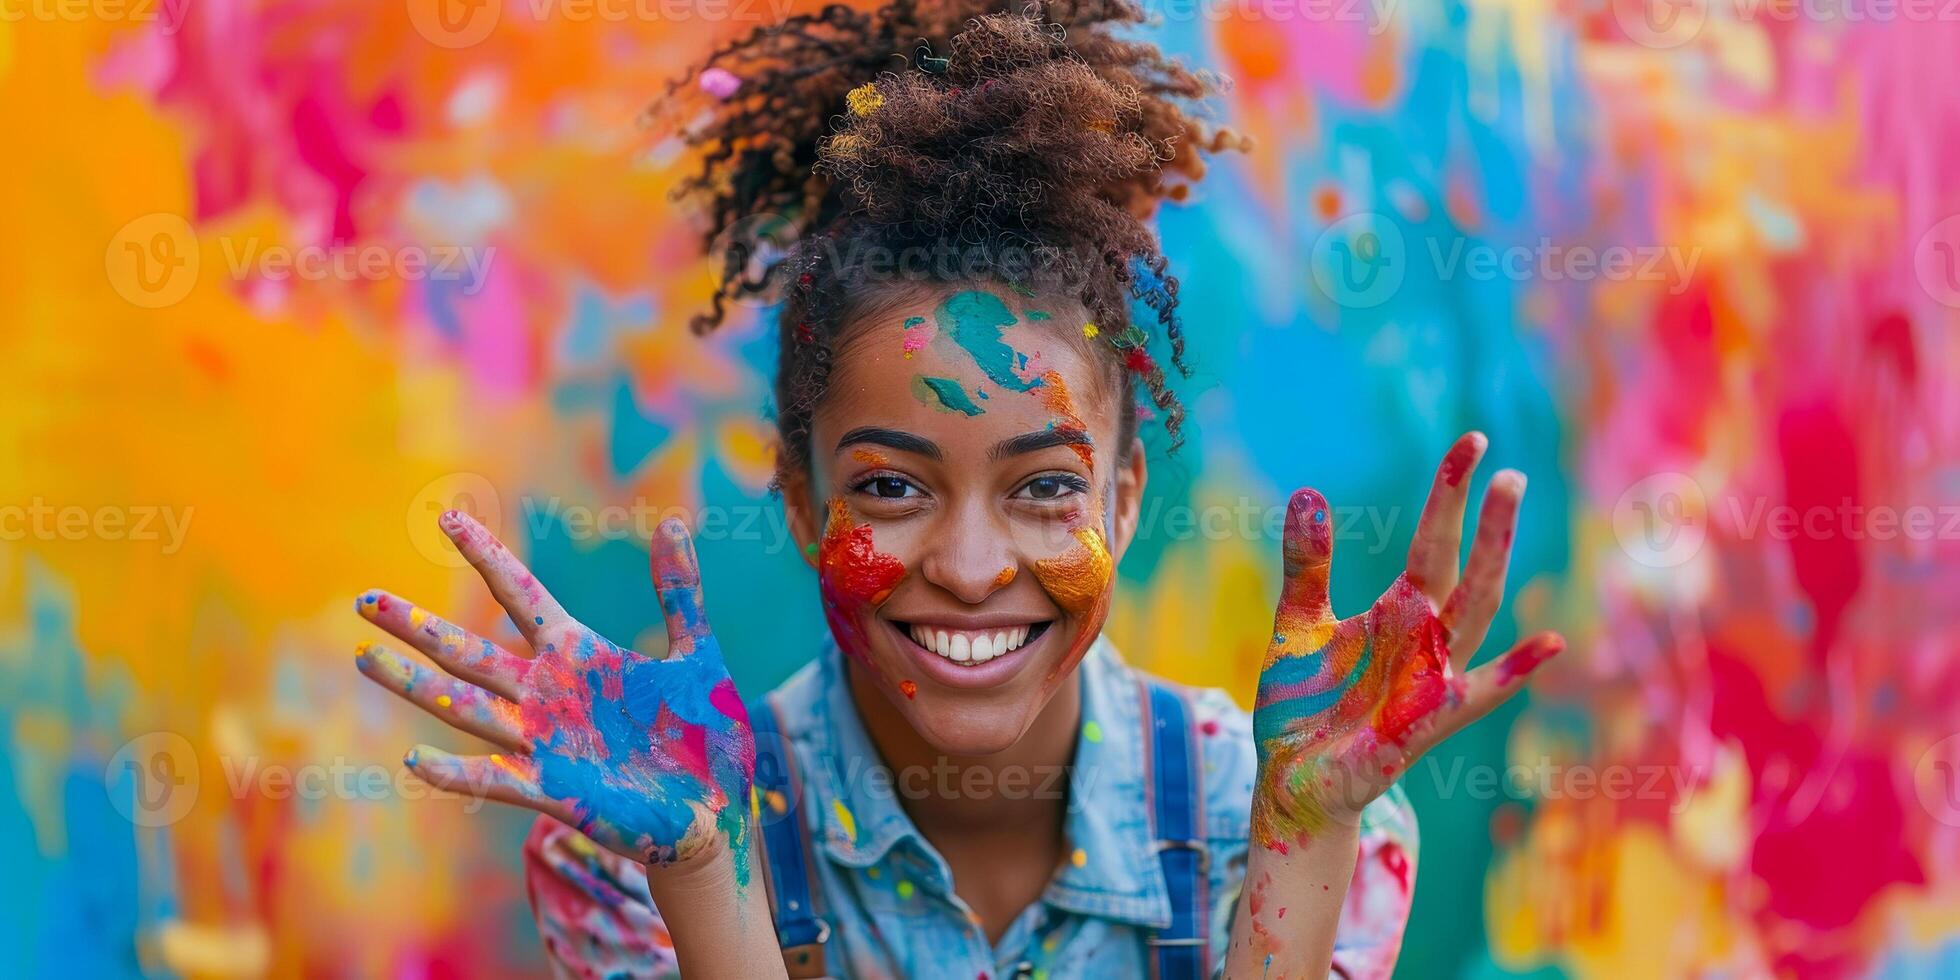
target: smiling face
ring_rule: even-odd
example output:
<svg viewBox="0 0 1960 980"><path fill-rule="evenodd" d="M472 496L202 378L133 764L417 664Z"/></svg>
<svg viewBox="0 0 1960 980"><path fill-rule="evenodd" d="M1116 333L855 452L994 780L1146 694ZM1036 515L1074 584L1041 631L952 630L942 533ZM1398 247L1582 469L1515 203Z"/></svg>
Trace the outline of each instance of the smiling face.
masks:
<svg viewBox="0 0 1960 980"><path fill-rule="evenodd" d="M1007 749L1027 731L1100 632L1112 594L1115 566L1134 528L1145 471L1141 447L1119 446L1121 389L1082 334L1082 309L984 286L909 290L849 324L812 423L809 472L785 478L785 499L800 542L812 543L829 626L854 665L930 745L950 755L983 756Z"/></svg>

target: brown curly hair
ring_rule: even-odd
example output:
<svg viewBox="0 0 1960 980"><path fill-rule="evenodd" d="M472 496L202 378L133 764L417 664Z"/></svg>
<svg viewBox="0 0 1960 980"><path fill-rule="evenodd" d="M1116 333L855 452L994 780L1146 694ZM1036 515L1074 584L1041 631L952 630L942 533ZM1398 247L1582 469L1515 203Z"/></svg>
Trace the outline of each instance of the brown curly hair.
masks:
<svg viewBox="0 0 1960 980"><path fill-rule="evenodd" d="M688 121L680 134L699 155L699 168L674 193L702 201L711 219L704 244L720 275L710 309L693 320L697 332L719 326L733 301L780 299L780 349L775 391L779 475L807 466L810 424L846 324L889 288L898 269L930 282L994 281L1031 295L1038 290L1080 300L1125 405L1136 405L1138 382L1161 413L1175 449L1184 412L1148 349L1153 331L1130 316L1133 302L1152 312L1175 369L1187 374L1175 279L1147 222L1162 199L1181 200L1205 168L1200 154L1246 145L1235 133L1200 122L1186 107L1215 91L1215 79L1170 61L1154 45L1118 36L1145 18L1134 0L896 0L868 12L836 3L756 30L721 47L670 87L660 111ZM1125 456L1136 432L1137 411L1125 411L1119 445Z"/></svg>

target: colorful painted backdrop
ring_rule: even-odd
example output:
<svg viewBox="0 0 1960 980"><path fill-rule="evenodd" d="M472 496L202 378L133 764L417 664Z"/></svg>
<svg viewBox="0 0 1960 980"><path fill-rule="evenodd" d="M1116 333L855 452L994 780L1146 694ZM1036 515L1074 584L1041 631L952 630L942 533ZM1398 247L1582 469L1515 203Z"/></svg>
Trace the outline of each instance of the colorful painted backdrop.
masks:
<svg viewBox="0 0 1960 980"><path fill-rule="evenodd" d="M1296 484L1316 484L1341 508L1336 600L1357 609L1395 574L1434 458L1462 428L1488 430L1494 460L1531 476L1500 647L1524 624L1562 628L1574 642L1534 691L1407 776L1425 838L1404 976L1951 976L1959 973L1960 489L1960 30L1951 4L1697 0L1158 0L1159 38L1236 81L1216 111L1259 141L1161 221L1195 335L1192 443L1154 464L1152 493L1110 632L1141 663L1249 698L1280 565L1267 518ZM517 873L523 816L427 797L397 765L407 744L454 738L354 673L352 596L380 585L487 627L495 609L433 527L439 509L459 502L502 528L578 616L620 641L660 646L643 536L672 507L699 524L710 610L745 692L760 693L806 658L820 626L812 587L766 495L765 335L753 314L705 341L684 329L710 282L685 216L668 203L676 151L635 124L663 79L710 43L809 0L298 0L7 0L0 8L0 672L0 971L12 975L486 976L535 974L542 964Z"/></svg>

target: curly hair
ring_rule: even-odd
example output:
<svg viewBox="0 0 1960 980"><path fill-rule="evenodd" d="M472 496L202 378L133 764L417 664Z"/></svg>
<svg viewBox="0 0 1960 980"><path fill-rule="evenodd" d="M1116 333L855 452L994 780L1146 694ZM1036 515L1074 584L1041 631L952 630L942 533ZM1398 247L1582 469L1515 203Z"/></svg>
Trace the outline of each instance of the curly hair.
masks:
<svg viewBox="0 0 1960 980"><path fill-rule="evenodd" d="M838 4L763 27L719 48L670 86L661 110L689 120L681 135L700 163L674 194L702 201L710 219L703 244L720 272L710 308L693 321L699 333L719 326L733 301L780 299L780 349L775 391L779 475L807 465L810 424L847 324L892 281L892 257L928 256L924 278L942 282L993 280L1027 293L1047 289L1080 301L1126 405L1137 405L1138 385L1160 412L1175 449L1184 412L1148 348L1155 327L1168 347L1173 368L1187 374L1177 286L1148 220L1163 199L1182 200L1205 167L1201 154L1246 146L1239 135L1199 121L1187 108L1216 90L1214 79L1173 62L1152 44L1118 36L1145 18L1135 0L893 0L869 12ZM1124 411L1119 445L1126 454L1136 432L1138 411ZM1133 303L1154 313L1155 325L1134 321Z"/></svg>

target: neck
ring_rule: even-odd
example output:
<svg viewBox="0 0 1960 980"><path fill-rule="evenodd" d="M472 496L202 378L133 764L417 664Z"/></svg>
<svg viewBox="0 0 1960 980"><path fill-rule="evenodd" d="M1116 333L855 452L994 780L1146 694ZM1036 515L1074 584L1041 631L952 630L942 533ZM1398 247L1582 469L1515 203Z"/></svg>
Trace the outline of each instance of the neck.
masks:
<svg viewBox="0 0 1960 980"><path fill-rule="evenodd" d="M858 663L846 657L846 668L852 698L872 743L894 775L899 801L923 835L940 847L948 837L1006 835L1024 839L1036 828L1048 828L1056 847L1062 839L1069 781L1067 768L1072 760L1081 714L1080 688L1072 674L1057 690L1021 738L1001 752L979 756L958 756L941 752L920 736Z"/></svg>

